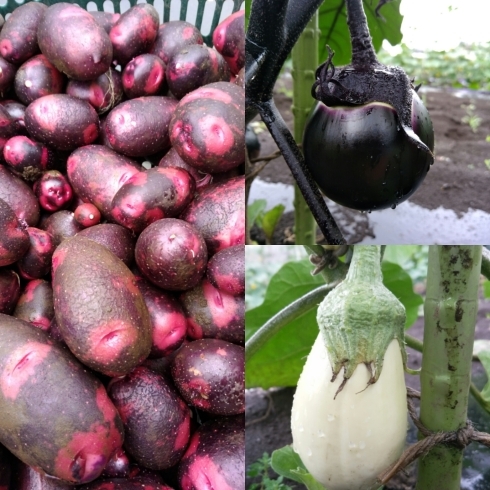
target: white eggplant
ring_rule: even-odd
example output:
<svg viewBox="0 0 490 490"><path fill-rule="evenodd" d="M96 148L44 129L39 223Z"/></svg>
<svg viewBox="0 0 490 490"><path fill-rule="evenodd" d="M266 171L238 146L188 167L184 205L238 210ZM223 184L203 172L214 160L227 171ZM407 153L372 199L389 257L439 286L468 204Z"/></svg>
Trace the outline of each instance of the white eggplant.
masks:
<svg viewBox="0 0 490 490"><path fill-rule="evenodd" d="M332 368L322 334L319 334L308 357L299 380L293 404L291 421L294 450L298 453L309 472L329 490L375 490L377 476L399 458L405 446L407 423L406 389L404 378L404 366L399 340L393 339L385 352L382 372L374 384L368 384L372 374L363 362L358 364L349 380L339 392L342 376L337 377L332 383Z"/></svg>

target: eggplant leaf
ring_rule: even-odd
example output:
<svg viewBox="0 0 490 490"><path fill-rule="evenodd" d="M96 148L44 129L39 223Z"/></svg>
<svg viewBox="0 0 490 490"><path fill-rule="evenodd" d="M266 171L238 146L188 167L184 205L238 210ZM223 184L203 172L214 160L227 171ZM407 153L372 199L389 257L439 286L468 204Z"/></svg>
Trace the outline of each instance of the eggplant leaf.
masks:
<svg viewBox="0 0 490 490"><path fill-rule="evenodd" d="M318 333L315 307L287 325L262 347L246 364L246 388L261 387L265 389L276 386L295 386L309 352ZM295 300L324 283L322 276L311 276L312 264L306 259L300 261L288 262L271 278L262 304L246 312L246 339L250 338L265 322ZM411 325L417 317L419 306L422 302L422 298L414 293L410 277L399 265L383 261L382 267L384 283L399 299L405 305L407 312L407 326Z"/></svg>
<svg viewBox="0 0 490 490"><path fill-rule="evenodd" d="M327 58L326 44L330 46L335 53L333 60L334 66L339 66L349 64L351 60L351 47L346 15L345 0L330 0L323 3L319 10L319 27L321 31L319 43L319 59L322 64ZM385 38L393 45L399 44L402 39L401 26L403 18L399 11L401 0L394 0L384 5L379 11L380 17L376 17L375 10L379 0L364 0L363 3L374 48L377 52L381 47L382 43Z"/></svg>
<svg viewBox="0 0 490 490"><path fill-rule="evenodd" d="M281 476L303 484L309 490L325 490L325 487L315 480L313 476L308 472L297 453L295 453L291 446L286 446L277 450L272 453L271 462L272 469Z"/></svg>

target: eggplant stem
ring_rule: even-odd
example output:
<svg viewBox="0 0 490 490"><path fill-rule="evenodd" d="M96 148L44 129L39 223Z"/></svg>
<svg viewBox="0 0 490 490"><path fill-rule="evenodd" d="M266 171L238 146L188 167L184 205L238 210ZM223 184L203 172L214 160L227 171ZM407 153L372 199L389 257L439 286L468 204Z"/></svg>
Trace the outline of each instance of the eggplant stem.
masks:
<svg viewBox="0 0 490 490"><path fill-rule="evenodd" d="M356 69L371 68L379 63L378 62L369 31L367 20L362 4L362 0L346 0L347 16L347 22L350 34L352 47L352 66Z"/></svg>

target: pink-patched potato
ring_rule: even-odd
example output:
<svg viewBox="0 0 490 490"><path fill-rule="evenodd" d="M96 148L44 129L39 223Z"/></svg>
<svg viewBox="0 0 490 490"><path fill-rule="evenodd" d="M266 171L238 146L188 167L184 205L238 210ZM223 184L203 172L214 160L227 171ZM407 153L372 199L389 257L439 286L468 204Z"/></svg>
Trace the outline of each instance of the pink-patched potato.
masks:
<svg viewBox="0 0 490 490"><path fill-rule="evenodd" d="M16 65L14 65L5 60L4 58L0 57L0 96L3 97L13 86L17 69Z"/></svg>
<svg viewBox="0 0 490 490"><path fill-rule="evenodd" d="M67 94L89 102L100 115L110 110L118 104L123 96L123 87L121 78L121 74L117 71L112 69L93 80L85 81L69 80L65 90Z"/></svg>
<svg viewBox="0 0 490 490"><path fill-rule="evenodd" d="M37 37L37 30L42 18L47 10L47 6L41 3L33 2L29 2L16 8L11 14L5 23L0 33L0 55L11 63L19 65L39 52Z"/></svg>
<svg viewBox="0 0 490 490"><path fill-rule="evenodd" d="M121 14L102 11L91 11L90 13L94 18L99 25L109 34L111 29L120 18Z"/></svg>
<svg viewBox="0 0 490 490"><path fill-rule="evenodd" d="M126 478L130 476L131 465L130 461L123 448L116 450L116 451L108 462L101 476L103 478Z"/></svg>
<svg viewBox="0 0 490 490"><path fill-rule="evenodd" d="M183 291L191 288L200 282L206 268L208 253L205 243L200 233L191 225L179 219L173 218L166 218L154 222L150 225L139 235L135 249L135 258L139 269L145 277L156 286L173 291Z"/></svg>
<svg viewBox="0 0 490 490"><path fill-rule="evenodd" d="M136 174L119 189L112 201L111 215L115 221L137 233L141 232L150 224L160 219L178 216L193 199L195 190L195 181L186 170L175 168L166 168L156 167Z"/></svg>
<svg viewBox="0 0 490 490"><path fill-rule="evenodd" d="M109 376L121 376L129 372L149 355L152 343L152 334L149 314L143 298L137 287L134 276L124 263L105 247L90 239L83 236L75 236L62 242L53 255L52 267L54 300L57 324L68 347L84 364L97 371Z"/></svg>
<svg viewBox="0 0 490 490"><path fill-rule="evenodd" d="M25 321L42 330L47 331L49 328L54 315L53 295L51 283L43 279L36 279L28 282L24 288L12 316Z"/></svg>
<svg viewBox="0 0 490 490"><path fill-rule="evenodd" d="M21 224L12 208L4 200L0 199L0 267L9 265L14 263L22 257L27 251L29 247L29 236L24 226Z"/></svg>
<svg viewBox="0 0 490 490"><path fill-rule="evenodd" d="M225 248L236 245L243 245L245 241L245 178L241 176L208 186L198 194L181 216L181 218L193 225L201 232L207 245L209 254L212 255Z"/></svg>
<svg viewBox="0 0 490 490"><path fill-rule="evenodd" d="M229 82L216 82L201 87L191 92L181 99L173 114L169 130L171 143L184 161L204 172L215 173L223 172L237 167L244 162L245 128L244 124L245 94L241 88Z"/></svg>
<svg viewBox="0 0 490 490"><path fill-rule="evenodd" d="M27 223L28 226L36 226L39 220L40 214L40 209L37 199L32 190L24 181L15 175L9 169L4 166L0 165L0 199L3 199L12 209L21 223Z"/></svg>
<svg viewBox="0 0 490 490"><path fill-rule="evenodd" d="M60 150L73 150L79 147L93 143L99 135L99 118L94 108L87 102L66 94L54 94L41 97L32 102L27 108L25 114L25 125L28 132L34 139Z"/></svg>
<svg viewBox="0 0 490 490"><path fill-rule="evenodd" d="M232 73L236 75L244 67L245 61L245 10L239 10L222 21L216 28L213 33L213 44L216 49L224 58L227 62L230 68Z"/></svg>
<svg viewBox="0 0 490 490"><path fill-rule="evenodd" d="M129 98L135 98L143 96L157 95L164 92L166 79L165 74L166 67L162 60L158 56L146 53L133 58L125 67L122 73L122 83L125 95Z"/></svg>
<svg viewBox="0 0 490 490"><path fill-rule="evenodd" d="M133 176L141 171L140 165L136 162L119 154L103 145L89 145L76 149L67 160L67 176L74 191L83 201L93 203L101 212L104 217L110 218L112 201L120 187Z"/></svg>
<svg viewBox="0 0 490 490"><path fill-rule="evenodd" d="M103 385L79 363L68 350L50 340L46 333L21 320L5 315L0 315L0 413L0 440L17 458L40 471L69 483L86 483L97 478L112 455L123 443L123 432L121 420Z"/></svg>
<svg viewBox="0 0 490 490"><path fill-rule="evenodd" d="M197 286L180 294L180 300L187 318L187 334L189 338L196 339L208 338L219 339L238 344L243 344L245 335L244 331L245 323L244 317L245 311L244 297L231 295L215 288L207 279L203 279Z"/></svg>
<svg viewBox="0 0 490 490"><path fill-rule="evenodd" d="M70 184L62 173L56 170L48 170L50 171L45 171L40 179L34 183L33 189L35 194L39 201L40 206L45 210L50 212L54 212L67 207L70 203L73 196L73 191Z"/></svg>
<svg viewBox="0 0 490 490"><path fill-rule="evenodd" d="M199 490L209 488L224 490L243 490L245 486L245 427L242 415L206 421L193 435L189 446L180 463L178 469L179 482L181 490Z"/></svg>
<svg viewBox="0 0 490 490"><path fill-rule="evenodd" d="M193 25L185 21L175 20L164 23L159 26L158 33L156 40L149 53L155 54L161 58L166 65L172 57L186 47L196 44L203 44L203 38L199 30Z"/></svg>
<svg viewBox="0 0 490 490"><path fill-rule="evenodd" d="M16 134L26 134L25 125L24 119L26 106L18 101L14 100L6 99L8 100L0 100L0 105L14 121L15 126Z"/></svg>
<svg viewBox="0 0 490 490"><path fill-rule="evenodd" d="M11 314L14 309L20 295L21 288L20 287L20 279L18 275L14 270L4 267L0 268L0 313L7 314L7 315Z"/></svg>
<svg viewBox="0 0 490 490"><path fill-rule="evenodd" d="M113 56L113 48L110 38L106 32L89 12L75 4L61 2L50 6L46 11L39 25L37 32L38 43L41 51L56 67L59 71L76 80L91 80L108 71L111 65Z"/></svg>
<svg viewBox="0 0 490 490"><path fill-rule="evenodd" d="M16 134L17 126L16 122L8 113L4 108L0 107L0 150L4 150L3 149L7 141Z"/></svg>
<svg viewBox="0 0 490 490"><path fill-rule="evenodd" d="M29 237L30 245L23 257L17 261L17 267L22 278L29 280L42 278L50 273L52 256L55 249L55 243L54 238L49 232L33 227L28 227L27 230Z"/></svg>
<svg viewBox="0 0 490 490"><path fill-rule="evenodd" d="M166 76L168 85L171 92L177 99L181 99L190 92L202 86L210 83L230 80L230 71L228 65L219 52L204 45L195 44L187 47L173 56L168 63L166 69Z"/></svg>
<svg viewBox="0 0 490 490"><path fill-rule="evenodd" d="M215 288L226 293L234 295L241 295L245 293L245 245L237 245L221 250L215 254L208 263L206 272L207 278Z"/></svg>
<svg viewBox="0 0 490 490"><path fill-rule="evenodd" d="M159 24L159 18L158 13L152 5L145 3L141 3L136 5L123 13L111 29L109 34L114 50L114 59L123 66L136 56L148 52L153 45L157 36Z"/></svg>
<svg viewBox="0 0 490 490"><path fill-rule="evenodd" d="M155 470L162 470L172 467L179 461L186 449L190 434L190 409L177 393L175 389L165 378L145 367L140 366L124 377L112 380L108 386L108 394L121 415L126 436L124 444L126 452L140 464L147 468Z"/></svg>
<svg viewBox="0 0 490 490"><path fill-rule="evenodd" d="M174 167L181 168L185 170L194 178L196 185L196 190L202 189L211 183L213 179L211 174L204 173L198 170L194 167L186 163L178 154L174 148L170 148L170 149L161 159L158 164L159 167L167 168L168 167Z"/></svg>
<svg viewBox="0 0 490 490"><path fill-rule="evenodd" d="M14 88L16 95L21 102L26 105L43 96L62 93L65 85L65 77L44 55L40 54L28 60L20 66L16 73L14 83Z"/></svg>
<svg viewBox="0 0 490 490"><path fill-rule="evenodd" d="M77 222L84 227L90 227L100 223L101 218L101 214L97 207L90 203L82 203L75 208L74 213L74 217Z"/></svg>
<svg viewBox="0 0 490 490"><path fill-rule="evenodd" d="M218 339L201 339L185 345L176 353L171 369L173 381L186 402L204 411L217 415L236 415L245 412L245 399L244 348L240 346Z"/></svg>
<svg viewBox="0 0 490 490"><path fill-rule="evenodd" d="M20 176L23 180L31 182L40 178L43 171L50 169L54 163L53 152L45 145L23 135L17 135L9 139L4 146L3 153L5 162L12 170L16 175Z"/></svg>
<svg viewBox="0 0 490 490"><path fill-rule="evenodd" d="M172 293L163 290L154 286L135 272L138 287L143 296L150 315L150 319L152 327L152 347L149 358L160 358L169 355L180 347L185 340L187 328L187 321L182 307L179 301Z"/></svg>
<svg viewBox="0 0 490 490"><path fill-rule="evenodd" d="M134 253L136 240L131 231L117 224L111 223L101 223L103 224L94 225L79 232L78 235L83 236L92 240L105 247L109 250L124 263L129 267L134 263Z"/></svg>
<svg viewBox="0 0 490 490"><path fill-rule="evenodd" d="M169 125L177 104L177 100L164 96L145 96L123 102L110 111L105 120L105 131L107 139L114 150L129 157L139 157L146 156L169 149L170 145L169 132Z"/></svg>
<svg viewBox="0 0 490 490"><path fill-rule="evenodd" d="M53 242L56 247L66 239L74 236L84 229L74 218L74 213L68 210L61 210L53 213L48 216L40 222L39 227L48 233L53 237Z"/></svg>

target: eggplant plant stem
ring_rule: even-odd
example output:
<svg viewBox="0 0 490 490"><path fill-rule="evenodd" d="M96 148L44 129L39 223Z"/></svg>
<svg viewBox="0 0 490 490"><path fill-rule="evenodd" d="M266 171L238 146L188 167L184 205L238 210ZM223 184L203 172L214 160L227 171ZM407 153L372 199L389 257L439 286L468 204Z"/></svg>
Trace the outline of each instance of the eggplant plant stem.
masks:
<svg viewBox="0 0 490 490"><path fill-rule="evenodd" d="M304 127L314 101L310 95L311 87L315 81L315 71L318 64L318 41L319 37L318 20L318 10L313 16L298 40L292 51L293 103L292 110L294 117L294 137L297 143L302 142ZM294 203L295 215L294 230L296 244L316 244L316 223L310 210L299 188L295 185Z"/></svg>
<svg viewBox="0 0 490 490"><path fill-rule="evenodd" d="M480 278L482 246L430 246L429 251L427 289L424 311L425 324L424 333L424 346L421 373L421 397L420 420L425 427L432 431L455 431L465 426L467 419L467 409L471 378L472 352L478 303L478 287ZM446 445L441 445L433 448L429 453L419 460L419 466L416 490L460 490L460 485L463 454L462 448Z"/></svg>
<svg viewBox="0 0 490 490"><path fill-rule="evenodd" d="M301 316L319 304L325 297L338 283L338 280L329 284L323 285L317 288L295 301L279 312L270 319L261 327L255 332L245 344L245 361L248 362L260 349L266 343L278 332L286 325L297 318Z"/></svg>
<svg viewBox="0 0 490 490"><path fill-rule="evenodd" d="M256 105L263 120L276 143L290 169L292 174L298 185L316 221L328 244L345 244L345 240L333 217L328 209L322 196L311 176L309 171L304 162L304 159L281 115L277 109L272 99Z"/></svg>
<svg viewBox="0 0 490 490"><path fill-rule="evenodd" d="M378 62L369 31L367 20L362 4L362 0L346 0L347 16L347 22L350 34L352 47L352 64L355 69L360 69L378 64Z"/></svg>

